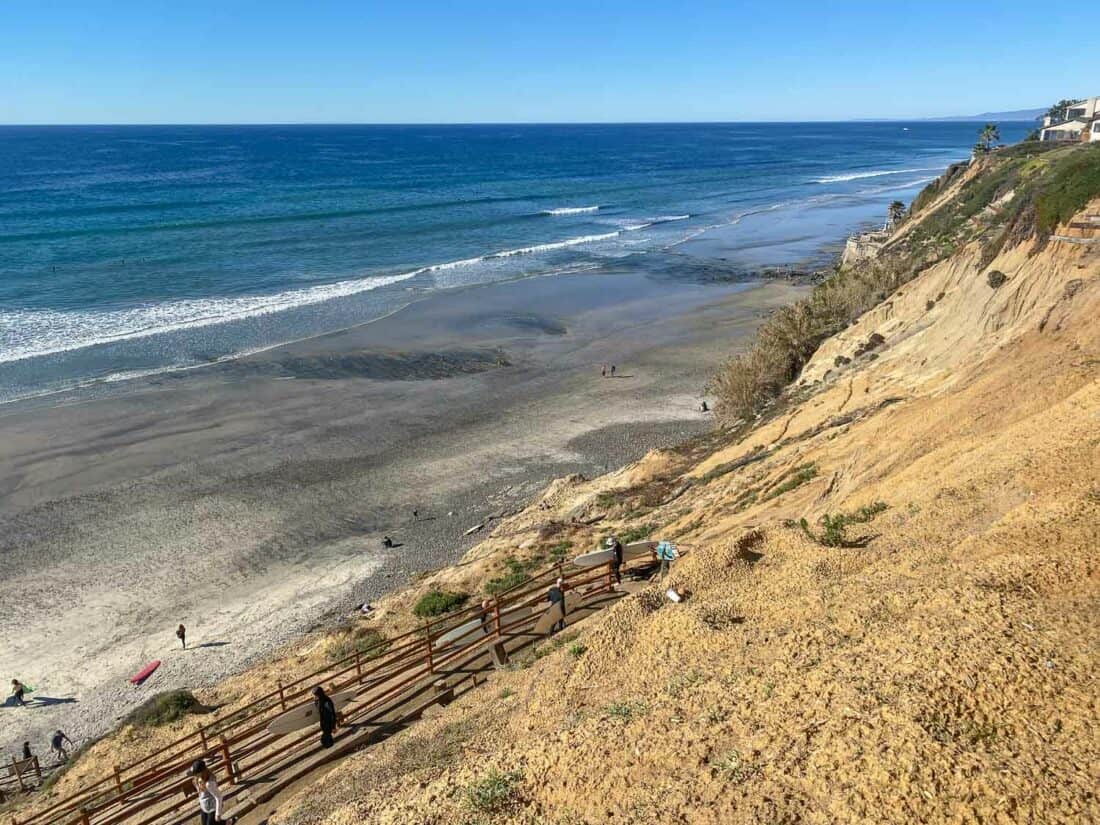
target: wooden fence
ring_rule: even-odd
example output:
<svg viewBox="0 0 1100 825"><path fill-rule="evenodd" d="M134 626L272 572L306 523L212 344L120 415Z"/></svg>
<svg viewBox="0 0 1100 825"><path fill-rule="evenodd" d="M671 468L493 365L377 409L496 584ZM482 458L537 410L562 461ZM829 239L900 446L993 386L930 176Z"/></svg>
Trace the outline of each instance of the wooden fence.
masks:
<svg viewBox="0 0 1100 825"><path fill-rule="evenodd" d="M283 712L312 703L312 688L324 684L331 693L353 689L357 695L343 712L336 754L367 744L374 736L417 717L425 708L448 701L457 691L474 686L477 674L542 637L533 628L545 609L547 586L560 576L568 589L584 593L586 613L617 599L611 565L567 570L560 563L494 598L490 607L473 606L376 645L291 682L278 682L267 694L133 762L115 767L100 779L22 819L12 818L12 825L167 825L194 818L197 805L186 773L191 763L201 757L215 773L226 795L227 808L241 814L285 784L281 779L309 772L313 762L333 755L320 750L315 727L280 736L268 733L268 725ZM453 633L465 624L470 626L455 638ZM449 632L453 635L442 644L439 639Z"/></svg>

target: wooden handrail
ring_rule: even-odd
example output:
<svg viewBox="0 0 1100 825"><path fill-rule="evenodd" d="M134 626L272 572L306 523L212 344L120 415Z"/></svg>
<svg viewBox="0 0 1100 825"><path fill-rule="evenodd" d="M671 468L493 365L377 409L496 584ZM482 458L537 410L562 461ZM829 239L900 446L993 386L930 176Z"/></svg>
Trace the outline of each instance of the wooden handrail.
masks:
<svg viewBox="0 0 1100 825"><path fill-rule="evenodd" d="M418 692L429 687L436 673L456 673L456 665L466 666L483 656L486 638L518 638L522 627L536 624L540 614L523 610L543 602L545 583L561 576L568 590L599 582L589 595L612 590L611 564L565 572L558 563L497 595L489 608L473 605L366 648L290 682L277 684L276 689L132 762L18 823L25 824L73 822L71 814L80 813L75 821L91 823L93 816L107 814L107 818L96 820L96 825L116 825L168 799L179 790L180 778L192 760L202 757L232 784L243 771L251 775L313 737L302 735L283 743L266 732L270 722L280 714L309 704L313 686L326 681L340 691L356 684L364 690L383 689L352 712L355 719L376 713L424 680ZM477 615L486 620L452 640L444 649L434 649L435 640ZM147 825L188 802L185 798L133 825ZM519 611L511 622L500 614ZM485 624L493 629L486 637Z"/></svg>

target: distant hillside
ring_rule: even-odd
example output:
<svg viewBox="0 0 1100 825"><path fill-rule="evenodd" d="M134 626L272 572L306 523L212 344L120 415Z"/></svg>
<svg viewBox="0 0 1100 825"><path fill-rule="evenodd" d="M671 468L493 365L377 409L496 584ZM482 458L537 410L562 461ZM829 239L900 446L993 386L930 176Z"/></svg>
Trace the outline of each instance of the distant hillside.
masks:
<svg viewBox="0 0 1100 825"><path fill-rule="evenodd" d="M972 115L931 118L929 120L952 121L1033 121L1039 119L1046 113L1047 109L1043 108L1037 108L995 112L988 112Z"/></svg>

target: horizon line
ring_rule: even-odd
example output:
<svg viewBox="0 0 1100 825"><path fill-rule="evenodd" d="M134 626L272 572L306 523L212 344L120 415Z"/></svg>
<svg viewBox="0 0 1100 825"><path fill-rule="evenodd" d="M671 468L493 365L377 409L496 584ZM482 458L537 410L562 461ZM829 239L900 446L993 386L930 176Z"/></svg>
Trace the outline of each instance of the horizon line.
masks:
<svg viewBox="0 0 1100 825"><path fill-rule="evenodd" d="M1039 118L995 118L985 115L949 116L898 118L861 118L786 120L692 120L554 121L326 121L212 121L148 121L25 123L0 122L0 128L63 128L86 127L169 127L192 126L223 127L309 126L375 126L379 127L414 126L597 126L632 125L739 125L866 123L980 122L984 120L1007 123L1035 123Z"/></svg>

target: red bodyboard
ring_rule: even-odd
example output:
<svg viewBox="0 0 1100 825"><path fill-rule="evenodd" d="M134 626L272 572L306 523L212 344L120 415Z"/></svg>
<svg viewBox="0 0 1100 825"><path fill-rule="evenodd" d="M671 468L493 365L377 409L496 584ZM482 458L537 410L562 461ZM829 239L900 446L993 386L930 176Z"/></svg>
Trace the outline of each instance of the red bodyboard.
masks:
<svg viewBox="0 0 1100 825"><path fill-rule="evenodd" d="M131 684L138 685L142 683L160 666L161 662L160 660L155 660L144 667L129 680Z"/></svg>

